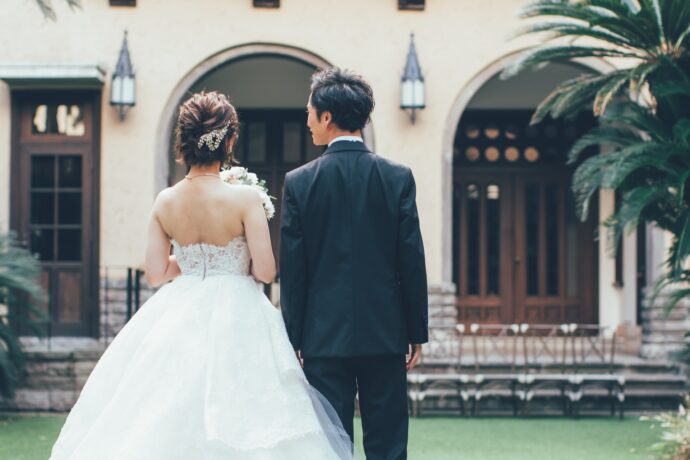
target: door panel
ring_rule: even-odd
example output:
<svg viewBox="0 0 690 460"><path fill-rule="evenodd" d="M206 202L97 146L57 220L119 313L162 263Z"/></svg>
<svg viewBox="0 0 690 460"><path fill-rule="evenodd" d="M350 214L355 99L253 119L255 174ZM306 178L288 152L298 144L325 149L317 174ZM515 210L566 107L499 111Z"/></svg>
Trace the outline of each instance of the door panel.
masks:
<svg viewBox="0 0 690 460"><path fill-rule="evenodd" d="M471 172L456 175L455 188L455 224L457 259L455 273L459 322L511 323L516 322L540 323L595 322L596 281L589 267L596 263L593 221L581 223L577 220L570 195L567 178L555 173L511 175Z"/></svg>
<svg viewBox="0 0 690 460"><path fill-rule="evenodd" d="M597 245L594 232L598 214L595 202L588 221L583 223L577 219L570 190L572 168L566 165L566 155L575 139L593 126L596 121L585 113L575 120L546 120L536 125L530 124L533 111L506 109L469 109L463 115L457 130L454 145L453 277L457 285L458 320L464 322L538 323L597 322ZM594 150L584 152L583 157L593 154Z"/></svg>
<svg viewBox="0 0 690 460"><path fill-rule="evenodd" d="M568 177L553 173L547 174L520 175L515 178L515 210L517 215L515 231L515 243L516 257L515 272L516 286L514 303L519 306L515 320L519 322L541 323L594 322L592 307L594 303L592 284L596 283L588 269L594 262L592 255L595 251L594 230L591 219L586 223L580 223L577 219L570 190Z"/></svg>
<svg viewBox="0 0 690 460"><path fill-rule="evenodd" d="M306 112L302 110L239 110L241 125L239 142L235 152L239 162L266 182L270 195L275 198L276 215L269 223L276 263L279 263L280 245L280 217L284 179L288 172L317 157L324 151L323 147L314 147L306 122Z"/></svg>
<svg viewBox="0 0 690 460"><path fill-rule="evenodd" d="M512 185L509 178L488 174L459 175L455 183L456 198L455 196L458 235L456 247L458 251L459 266L457 267L458 293L458 304L461 322L506 322L514 315L512 300L513 280L504 266L511 263L510 258L512 251L511 226L512 216L511 203Z"/></svg>
<svg viewBox="0 0 690 460"><path fill-rule="evenodd" d="M93 190L97 183L96 170L94 163L97 151L94 142L96 95L92 93L66 92L34 93L15 94L15 119L20 125L13 143L12 226L42 264L42 282L49 296L47 307L51 317L50 332L55 335L98 335L97 325L99 308L97 292L98 254L93 250L97 231L97 191Z"/></svg>

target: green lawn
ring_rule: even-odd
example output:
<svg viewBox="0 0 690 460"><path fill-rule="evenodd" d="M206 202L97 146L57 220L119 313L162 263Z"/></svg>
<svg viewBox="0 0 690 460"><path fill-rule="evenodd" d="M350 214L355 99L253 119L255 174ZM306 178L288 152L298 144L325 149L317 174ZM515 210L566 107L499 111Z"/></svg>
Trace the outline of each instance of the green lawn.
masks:
<svg viewBox="0 0 690 460"><path fill-rule="evenodd" d="M594 418L575 420L559 418L478 418L424 418L411 420L409 456L410 460L540 460L593 460L648 459L650 455L647 449L658 438L658 430L650 429L650 422L641 422L634 418L629 418L621 422L616 419ZM44 460L48 458L51 446L64 420L64 416L0 416L0 460ZM361 445L361 431L358 426L356 437L357 443Z"/></svg>

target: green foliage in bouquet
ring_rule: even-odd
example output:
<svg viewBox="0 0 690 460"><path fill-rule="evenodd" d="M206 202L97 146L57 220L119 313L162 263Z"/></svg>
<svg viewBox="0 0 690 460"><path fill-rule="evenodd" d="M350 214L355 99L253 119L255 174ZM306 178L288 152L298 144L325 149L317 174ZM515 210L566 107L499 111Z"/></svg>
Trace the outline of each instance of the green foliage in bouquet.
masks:
<svg viewBox="0 0 690 460"><path fill-rule="evenodd" d="M39 283L40 265L36 259L25 249L20 246L14 235L10 234L0 234L0 397L7 398L12 398L23 369L25 361L19 340L15 333L18 327L30 330L40 336L42 332L40 328L40 323L46 320L47 316L39 305L46 300L45 294Z"/></svg>
<svg viewBox="0 0 690 460"><path fill-rule="evenodd" d="M654 444L650 449L658 454L658 458L666 460L687 460L690 456L690 413L687 411L690 406L690 397L686 397L684 403L679 408L678 413L664 413L651 417L642 417L642 420L652 420L658 423L663 430L660 441Z"/></svg>
<svg viewBox="0 0 690 460"><path fill-rule="evenodd" d="M587 218L591 201L600 189L615 190L621 198L620 207L607 219L611 247L615 247L624 231L632 231L641 223L651 222L673 235L673 242L666 261L668 270L656 287L655 296L665 288L669 308L690 294L685 283L690 280L690 272L685 268L690 249L690 4L687 0L539 0L530 3L519 12L522 17L533 21L518 34L547 34L543 43L527 51L504 75L509 76L528 68L537 68L554 62L573 61L584 58L614 58L618 68L605 73L585 73L558 86L538 107L531 121L536 124L548 116L555 117L573 116L583 110L592 110L600 124L577 141L569 154L569 162L576 165L572 187L581 219Z"/></svg>

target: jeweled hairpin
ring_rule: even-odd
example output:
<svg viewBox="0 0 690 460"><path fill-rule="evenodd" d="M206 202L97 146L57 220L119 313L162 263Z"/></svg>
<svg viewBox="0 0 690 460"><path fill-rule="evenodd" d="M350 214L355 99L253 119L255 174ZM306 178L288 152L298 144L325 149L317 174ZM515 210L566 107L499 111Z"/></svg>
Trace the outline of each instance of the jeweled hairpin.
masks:
<svg viewBox="0 0 690 460"><path fill-rule="evenodd" d="M199 149L205 143L209 150L214 151L218 148L221 142L226 135L230 124L229 122L227 125L222 128L214 130L201 136L197 145Z"/></svg>

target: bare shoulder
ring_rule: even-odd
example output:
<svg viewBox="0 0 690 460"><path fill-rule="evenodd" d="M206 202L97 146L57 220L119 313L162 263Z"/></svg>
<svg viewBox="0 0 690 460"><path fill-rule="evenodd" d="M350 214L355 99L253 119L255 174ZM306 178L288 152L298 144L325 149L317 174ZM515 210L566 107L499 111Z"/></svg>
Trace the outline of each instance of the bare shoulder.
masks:
<svg viewBox="0 0 690 460"><path fill-rule="evenodd" d="M234 184L232 185L227 185L227 192L232 201L242 208L246 208L260 204L262 200L258 190L248 185L238 184Z"/></svg>
<svg viewBox="0 0 690 460"><path fill-rule="evenodd" d="M153 208L154 212L159 212L169 206L173 202L176 191L174 190L175 186L171 187L168 187L159 192L154 201Z"/></svg>

